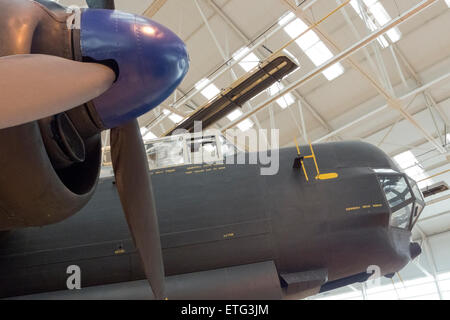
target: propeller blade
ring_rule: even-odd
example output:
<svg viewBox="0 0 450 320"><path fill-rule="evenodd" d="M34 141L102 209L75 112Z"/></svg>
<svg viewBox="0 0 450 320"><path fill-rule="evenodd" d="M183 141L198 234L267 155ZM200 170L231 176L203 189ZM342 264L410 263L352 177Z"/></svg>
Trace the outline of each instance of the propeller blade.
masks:
<svg viewBox="0 0 450 320"><path fill-rule="evenodd" d="M139 127L137 120L132 121L119 127L111 129L111 154L117 187L124 212L136 246L138 250L143 263L145 272L150 284L156 299L165 299L164 276L164 269L161 248L159 230L151 183L147 158Z"/></svg>
<svg viewBox="0 0 450 320"><path fill-rule="evenodd" d="M90 101L103 93L111 86L115 79L115 73L109 68L100 64L78 62L54 56L33 54L25 54L0 57L0 129L15 126L33 121L66 111Z"/></svg>
<svg viewBox="0 0 450 320"><path fill-rule="evenodd" d="M115 10L115 5L114 0L86 0L88 7L92 9L106 9Z"/></svg>

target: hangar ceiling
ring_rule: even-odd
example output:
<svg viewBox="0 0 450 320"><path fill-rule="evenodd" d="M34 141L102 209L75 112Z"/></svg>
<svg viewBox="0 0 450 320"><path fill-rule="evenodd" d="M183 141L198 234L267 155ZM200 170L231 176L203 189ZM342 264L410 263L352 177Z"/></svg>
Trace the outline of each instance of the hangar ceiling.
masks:
<svg viewBox="0 0 450 320"><path fill-rule="evenodd" d="M246 119L243 128L280 129L280 146L293 146L295 137L300 143L357 139L375 144L392 156L406 172L421 182L422 187L441 182L450 184L450 121L450 9L450 0L437 0L423 10L420 5L428 1L414 0L304 0L116 0L117 10L146 15L170 28L186 42L191 60L190 71L177 91L159 107L141 117L139 121L146 138L160 136L183 117L228 86L236 79L290 41L284 52L299 64L300 68L288 76L277 86L257 96L243 107L241 117L261 106L261 110ZM427 198L429 203L414 231L414 238L429 243L419 263L428 274L415 265L406 267L403 277L405 281L426 276L431 284L437 279L448 279L443 274L450 271L450 259L447 248L450 243L450 191ZM417 8L417 13L372 42L364 43L365 38ZM301 81L318 70L329 59L336 59L332 69L321 72L307 81ZM298 81L302 84L271 104L265 102ZM345 288L341 293L365 298L362 288ZM226 118L217 123L217 128L222 129L239 123ZM337 59L341 53L360 44L360 48L344 59ZM84 0L59 0L61 4L85 6ZM319 23L296 41L291 41L304 29ZM437 298L450 297L436 289ZM234 61L244 55L243 61Z"/></svg>

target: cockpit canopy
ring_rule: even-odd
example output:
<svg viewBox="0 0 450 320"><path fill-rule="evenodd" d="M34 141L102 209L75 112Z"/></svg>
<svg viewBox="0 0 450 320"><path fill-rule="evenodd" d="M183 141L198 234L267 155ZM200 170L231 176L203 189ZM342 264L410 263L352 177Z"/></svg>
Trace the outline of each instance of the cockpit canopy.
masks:
<svg viewBox="0 0 450 320"><path fill-rule="evenodd" d="M230 143L220 134L207 134L203 135L188 134L184 135L175 135L149 141L145 143L145 148L147 153L150 170L158 169L176 166L217 162L222 161L225 157L230 156L238 152L238 150L234 145Z"/></svg>
<svg viewBox="0 0 450 320"><path fill-rule="evenodd" d="M389 169L374 169L381 187L391 210L390 225L393 227L404 229L411 230L421 213L425 205L425 202L422 194L416 182L405 174Z"/></svg>

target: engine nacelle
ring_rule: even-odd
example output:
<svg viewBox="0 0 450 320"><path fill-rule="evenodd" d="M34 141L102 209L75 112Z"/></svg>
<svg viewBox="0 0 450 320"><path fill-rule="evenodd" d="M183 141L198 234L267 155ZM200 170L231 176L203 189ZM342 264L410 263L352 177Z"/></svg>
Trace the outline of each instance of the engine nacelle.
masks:
<svg viewBox="0 0 450 320"><path fill-rule="evenodd" d="M58 222L70 216L80 210L90 199L94 191L99 176L101 152L101 139L99 133L87 138L78 137L76 141L71 134L71 121L63 115L57 115L63 119L58 121L55 117L11 128L0 130L0 231L33 226L42 226ZM45 143L43 137L49 141Z"/></svg>

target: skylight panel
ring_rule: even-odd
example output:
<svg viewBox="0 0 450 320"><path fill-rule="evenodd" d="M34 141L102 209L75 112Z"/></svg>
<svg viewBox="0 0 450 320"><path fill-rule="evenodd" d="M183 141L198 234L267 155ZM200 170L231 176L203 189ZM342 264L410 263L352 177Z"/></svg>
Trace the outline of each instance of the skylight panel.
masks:
<svg viewBox="0 0 450 320"><path fill-rule="evenodd" d="M417 159L411 151L406 151L394 157L394 159L397 163L404 171L406 174L416 181L420 181L421 180L429 177L425 172ZM426 186L432 184L431 178L420 183L418 183L419 187Z"/></svg>
<svg viewBox="0 0 450 320"><path fill-rule="evenodd" d="M291 20L295 17L295 14L291 12L288 13L288 14L283 17L279 19L278 23L280 26L284 26L285 25ZM446 0L446 1L450 1L450 0Z"/></svg>
<svg viewBox="0 0 450 320"><path fill-rule="evenodd" d="M284 109L295 102L295 100L292 94L288 93L276 100L277 104L283 109ZM276 83L272 85L272 86L268 88L268 92L270 96L273 96L279 93L284 87L284 85L280 83Z"/></svg>
<svg viewBox="0 0 450 320"><path fill-rule="evenodd" d="M202 79L195 84L195 88L198 90L200 90L207 86L210 82L210 80L206 78L204 78Z"/></svg>
<svg viewBox="0 0 450 320"><path fill-rule="evenodd" d="M252 127L253 127L254 123L249 119L246 119L242 121L236 126L243 132L244 132L248 130Z"/></svg>
<svg viewBox="0 0 450 320"><path fill-rule="evenodd" d="M295 102L294 98L293 97L290 93L287 93L287 94L280 98L276 100L277 104L283 109L287 108L287 107Z"/></svg>
<svg viewBox="0 0 450 320"><path fill-rule="evenodd" d="M204 89L201 92L202 95L209 100L211 99L220 93L220 91L213 83L209 85Z"/></svg>
<svg viewBox="0 0 450 320"><path fill-rule="evenodd" d="M323 71L323 75L330 81L331 81L338 77L344 73L344 69L342 65L340 63L336 63L338 64L335 64Z"/></svg>
<svg viewBox="0 0 450 320"><path fill-rule="evenodd" d="M194 87L198 90L202 90L201 93L205 98L209 100L216 96L216 95L220 93L220 90L208 79L204 78L198 82Z"/></svg>
<svg viewBox="0 0 450 320"><path fill-rule="evenodd" d="M239 64L243 69L247 72L253 69L254 68L259 64L260 60L254 53L251 53L245 57Z"/></svg>
<svg viewBox="0 0 450 320"><path fill-rule="evenodd" d="M415 165L418 163L417 159L413 154L411 151L406 151L394 157L394 159L402 169L404 169Z"/></svg>
<svg viewBox="0 0 450 320"><path fill-rule="evenodd" d="M272 96L276 95L279 91L283 89L284 86L280 83L275 83L269 87L268 90L270 96Z"/></svg>
<svg viewBox="0 0 450 320"><path fill-rule="evenodd" d="M306 24L298 18L297 18L285 27L284 26L284 31L292 38L294 38L298 36L308 28Z"/></svg>
<svg viewBox="0 0 450 320"><path fill-rule="evenodd" d="M392 20L392 19L382 4L377 0L363 0L369 11L372 15L376 22L381 26L383 26ZM386 34L390 39L394 43L398 41L401 37L401 31L396 27L386 32ZM357 13L362 20L364 20L363 14L361 11L357 0L351 0L350 4ZM390 46L386 39L382 36L378 37L378 41L383 48ZM372 20L368 20L368 26L369 30L374 31L378 29Z"/></svg>
<svg viewBox="0 0 450 320"><path fill-rule="evenodd" d="M305 52L311 60L316 66L320 65L326 61L333 57L333 55L323 42L319 42L307 50Z"/></svg>
<svg viewBox="0 0 450 320"><path fill-rule="evenodd" d="M175 123L180 123L183 119L184 118L179 115L172 113L168 116L169 118L169 119Z"/></svg>
<svg viewBox="0 0 450 320"><path fill-rule="evenodd" d="M248 54L250 51L248 47L244 47L240 49L233 54L233 58L234 60L238 60Z"/></svg>
<svg viewBox="0 0 450 320"><path fill-rule="evenodd" d="M239 63L240 66L247 72L254 68L255 67L259 64L260 60L252 51L251 53L249 47L245 47L238 50L234 55L233 53L233 58L235 61L240 59L244 57Z"/></svg>
<svg viewBox="0 0 450 320"><path fill-rule="evenodd" d="M313 30L310 30L294 41L305 53L314 64L317 67L333 57L332 53L326 45L324 44ZM286 26L284 28L285 32L293 39L297 37L309 28L301 19L297 18ZM343 66L339 63L324 71L323 75L330 81L343 74L344 70Z"/></svg>
<svg viewBox="0 0 450 320"><path fill-rule="evenodd" d="M163 109L163 113L173 122L175 123L179 123L184 119L180 115L173 113L170 111L166 109Z"/></svg>
<svg viewBox="0 0 450 320"><path fill-rule="evenodd" d="M143 137L144 140L150 140L155 139L158 137L150 131L148 131Z"/></svg>
<svg viewBox="0 0 450 320"><path fill-rule="evenodd" d="M230 112L227 116L227 118L231 121L233 121L240 117L243 113L240 109L235 109L234 111Z"/></svg>
<svg viewBox="0 0 450 320"><path fill-rule="evenodd" d="M311 30L306 33L298 39L297 38L296 42L300 47L303 51L305 51L316 44L316 43L321 42L320 38L317 36L315 32Z"/></svg>

